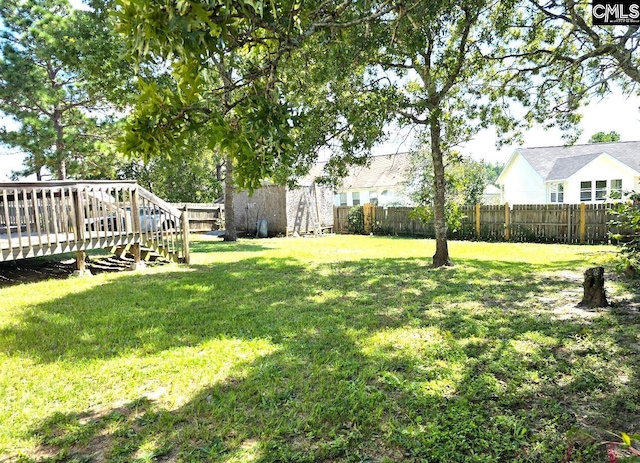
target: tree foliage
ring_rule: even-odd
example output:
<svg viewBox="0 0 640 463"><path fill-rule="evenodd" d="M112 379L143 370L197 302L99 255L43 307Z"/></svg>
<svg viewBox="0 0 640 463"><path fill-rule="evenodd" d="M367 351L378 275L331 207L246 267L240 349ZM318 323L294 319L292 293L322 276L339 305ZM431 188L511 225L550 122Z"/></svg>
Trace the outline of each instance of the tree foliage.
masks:
<svg viewBox="0 0 640 463"><path fill-rule="evenodd" d="M462 157L457 153L453 152L444 156L445 168L445 222L447 229L454 232L460 229L462 222L462 212L459 206L482 203L484 190L487 184L487 176L485 163ZM411 152L407 191L412 200L418 204L412 212L412 217L419 219L424 223L431 223L435 217L434 205L436 200L433 162L429 148Z"/></svg>
<svg viewBox="0 0 640 463"><path fill-rule="evenodd" d="M95 0L92 11L82 11L71 8L66 0L5 0L0 7L0 15L3 26L0 31L0 113L13 119L19 124L16 130L1 129L0 143L16 148L28 155L24 174L39 173L44 167L61 179L68 177L94 178L112 174L114 152L113 139L116 128L110 114L126 92L123 85L127 83L127 66L118 58L119 46L109 19L109 4Z"/></svg>
<svg viewBox="0 0 640 463"><path fill-rule="evenodd" d="M635 273L640 272L640 193L632 192L625 196L625 201L612 203L610 213L614 214L614 218L609 224L621 231L612 236L619 244L622 255L626 261L630 269Z"/></svg>
<svg viewBox="0 0 640 463"><path fill-rule="evenodd" d="M556 31L544 31L535 24L519 1L498 2L475 0L464 2L443 1L439 2L414 1L398 7L391 16L378 19L368 30L370 38L362 41L368 49L368 67L371 73L383 73L387 78L378 80L375 87L389 90L388 108L401 126L414 128L420 143L429 147L433 171L433 207L436 249L432 264L438 266L451 264L446 238L447 229L445 217L447 182L445 170L446 159L452 157L456 146L473 138L479 129L494 126L500 135L512 134L531 123L548 120L550 107L556 109L563 105L560 99L564 94L564 82L551 84L539 93L537 84L544 80L528 67L541 45L554 40L551 35ZM564 126L575 121L571 112L559 112L558 122ZM360 31L361 36L366 37L367 31Z"/></svg>
<svg viewBox="0 0 640 463"><path fill-rule="evenodd" d="M484 191L488 183L486 163L463 157L458 152L451 152L444 157L445 169L445 198L447 203L454 203L460 205L473 205L482 203ZM409 170L407 182L407 191L412 200L419 205L433 207L435 200L433 163L428 147L421 150L411 151Z"/></svg>
<svg viewBox="0 0 640 463"><path fill-rule="evenodd" d="M592 135L587 143L594 143L615 142L619 142L621 137L620 138L620 134L615 131L613 131L606 133L601 131Z"/></svg>
<svg viewBox="0 0 640 463"><path fill-rule="evenodd" d="M484 162L485 166L487 183L488 184L494 185L500 175L504 169L505 166L504 163L494 162Z"/></svg>
<svg viewBox="0 0 640 463"><path fill-rule="evenodd" d="M570 98L578 99L595 94L602 95L610 91L612 84L617 83L627 92L637 92L637 85L640 81L640 28L636 25L624 25L613 27L593 26L591 18L591 2L587 0L531 0L530 7L534 18L545 28L553 32L554 40L543 47L545 54L536 54L540 58L537 63L542 67L548 67L551 73L571 84L570 89Z"/></svg>
<svg viewBox="0 0 640 463"><path fill-rule="evenodd" d="M210 143L209 148L229 155L233 162L234 182L239 187L251 190L258 187L265 178L287 179L299 166L308 165L308 156L313 156L318 147L314 142L300 143L300 137L311 108L303 106L301 97L308 85L291 71L286 78L285 68L291 70L307 40L317 34L330 42L333 32L384 14L389 2L372 3L354 2L339 3L314 1L303 4L290 0L268 2L239 0L216 4L193 1L175 3L171 1L147 2L120 0L120 27L131 39L131 46L141 61L171 60L172 64L168 72L176 88L163 88L152 82L143 82L140 99L130 120L125 143L127 150L150 156L159 155L166 146L183 143L194 130L206 133ZM315 140L325 140L321 135Z"/></svg>
<svg viewBox="0 0 640 463"><path fill-rule="evenodd" d="M212 202L222 197L222 179L223 175L221 167L223 160L218 154L195 145L193 149L183 153L179 152L170 157L153 158L145 162L140 159L124 159L116 165L118 179L133 179L153 193L169 202Z"/></svg>

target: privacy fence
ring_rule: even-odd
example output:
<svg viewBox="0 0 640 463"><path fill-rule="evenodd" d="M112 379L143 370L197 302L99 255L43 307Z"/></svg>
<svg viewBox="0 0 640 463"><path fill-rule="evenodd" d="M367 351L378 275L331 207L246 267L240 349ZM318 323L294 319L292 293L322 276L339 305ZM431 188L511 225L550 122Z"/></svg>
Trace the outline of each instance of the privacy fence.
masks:
<svg viewBox="0 0 640 463"><path fill-rule="evenodd" d="M609 206L605 204L583 204L545 205L479 205L462 207L462 224L459 230L449 232L449 237L455 239L473 239L499 241L546 242L569 243L604 243L610 240L610 232L619 234L620 230L610 227L609 222L615 218L608 212ZM435 237L433 223L424 223L420 220L411 217L412 207L382 207L366 204L361 207L364 219L363 227L365 233L406 236ZM334 232L339 233L349 233L348 220L350 207L334 207Z"/></svg>
<svg viewBox="0 0 640 463"><path fill-rule="evenodd" d="M189 230L192 232L205 232L224 228L224 205L217 203L170 203L175 207L181 210L186 210L186 214L189 224Z"/></svg>

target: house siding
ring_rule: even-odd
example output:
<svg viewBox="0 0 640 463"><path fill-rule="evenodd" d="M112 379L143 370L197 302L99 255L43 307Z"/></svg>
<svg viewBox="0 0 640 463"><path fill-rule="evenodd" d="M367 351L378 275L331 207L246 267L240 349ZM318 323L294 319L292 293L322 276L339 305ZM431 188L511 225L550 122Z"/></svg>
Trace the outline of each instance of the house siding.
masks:
<svg viewBox="0 0 640 463"><path fill-rule="evenodd" d="M340 193L346 193L347 202L346 206L353 206L353 193L357 193L359 196L359 205L373 202L372 201L372 193L375 192L378 206L412 206L413 204L409 197L404 192L396 190L394 186L388 188L372 189L366 189L342 190L334 195L334 206L341 206L340 199Z"/></svg>
<svg viewBox="0 0 640 463"><path fill-rule="evenodd" d="M544 180L532 166L517 152L501 175L500 185L502 192L502 198L503 202L511 204L543 204L547 202L546 194L547 190Z"/></svg>
<svg viewBox="0 0 640 463"><path fill-rule="evenodd" d="M565 202L570 203L577 203L581 202L580 197L581 182L586 181L591 181L593 186L598 181L607 180L607 194L609 194L611 186L611 180L618 179L622 179L622 191L628 191L634 189L636 178L633 171L619 162L607 155L602 155L578 171L567 179L565 193ZM593 197L590 203L603 202L597 201Z"/></svg>

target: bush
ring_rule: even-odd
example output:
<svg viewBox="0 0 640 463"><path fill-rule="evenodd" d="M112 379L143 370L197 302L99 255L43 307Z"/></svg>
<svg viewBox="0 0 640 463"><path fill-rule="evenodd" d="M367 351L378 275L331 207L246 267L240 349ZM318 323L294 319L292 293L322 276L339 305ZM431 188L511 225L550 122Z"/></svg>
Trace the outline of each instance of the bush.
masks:
<svg viewBox="0 0 640 463"><path fill-rule="evenodd" d="M462 213L459 205L452 202L447 202L445 205L445 219L448 231L451 233L455 233L459 231L462 226L462 221L465 217ZM420 220L423 225L426 225L432 223L434 219L434 212L432 207L422 205L416 207L410 212L409 217L414 220Z"/></svg>
<svg viewBox="0 0 640 463"><path fill-rule="evenodd" d="M637 273L640 268L640 193L633 192L628 195L628 200L624 202L613 204L609 212L615 214L615 218L608 223L611 226L619 227L620 233L611 233L611 238L618 243L620 250L628 265Z"/></svg>
<svg viewBox="0 0 640 463"><path fill-rule="evenodd" d="M347 228L349 232L356 234L364 234L364 212L362 206L352 206L349 211L347 221Z"/></svg>

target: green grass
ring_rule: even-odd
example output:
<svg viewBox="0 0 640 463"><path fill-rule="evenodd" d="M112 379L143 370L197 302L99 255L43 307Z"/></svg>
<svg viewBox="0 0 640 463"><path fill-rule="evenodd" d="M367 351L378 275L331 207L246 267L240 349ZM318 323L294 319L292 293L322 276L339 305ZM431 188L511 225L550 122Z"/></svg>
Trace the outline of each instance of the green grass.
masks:
<svg viewBox="0 0 640 463"><path fill-rule="evenodd" d="M581 297L581 274L587 267L613 261L614 248L524 244L450 242L455 268L431 269L434 241L375 237L330 236L319 238L249 240L231 243L203 239L192 244L192 266L167 265L136 273L102 274L92 278L46 281L0 289L0 456L0 461L219 462L345 462L394 461L561 462L571 445L573 462L605 462L605 440L615 439L614 433L640 433L640 323L634 292L621 281L606 281L614 308L596 311L575 308Z"/></svg>

